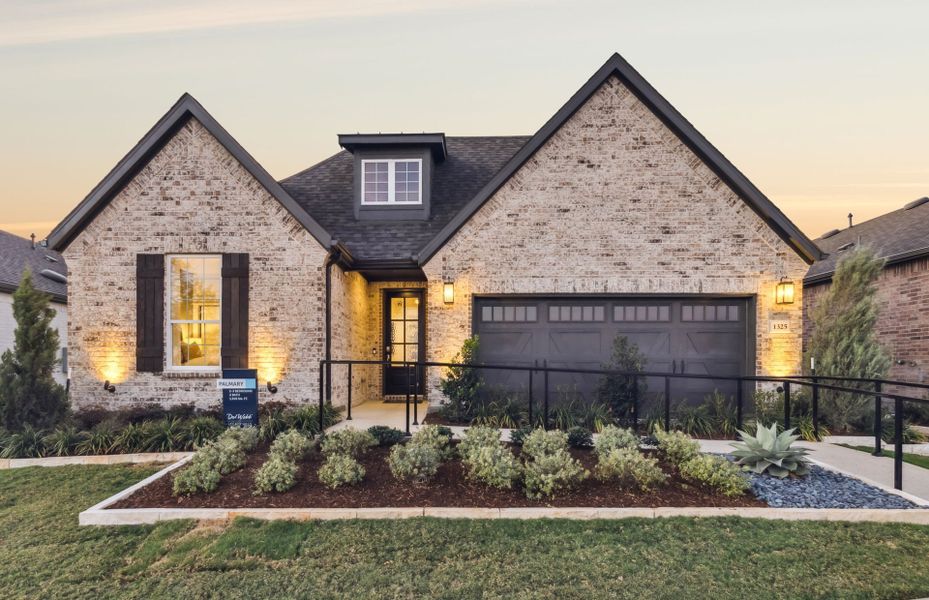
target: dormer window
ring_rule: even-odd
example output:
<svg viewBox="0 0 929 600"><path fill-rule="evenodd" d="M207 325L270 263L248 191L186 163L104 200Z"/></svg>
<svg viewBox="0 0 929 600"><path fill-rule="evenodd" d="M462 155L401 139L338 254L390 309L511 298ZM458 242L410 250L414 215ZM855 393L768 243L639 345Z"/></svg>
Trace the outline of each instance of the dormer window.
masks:
<svg viewBox="0 0 929 600"><path fill-rule="evenodd" d="M362 160L362 205L417 204L422 204L422 159L407 159L392 159Z"/></svg>

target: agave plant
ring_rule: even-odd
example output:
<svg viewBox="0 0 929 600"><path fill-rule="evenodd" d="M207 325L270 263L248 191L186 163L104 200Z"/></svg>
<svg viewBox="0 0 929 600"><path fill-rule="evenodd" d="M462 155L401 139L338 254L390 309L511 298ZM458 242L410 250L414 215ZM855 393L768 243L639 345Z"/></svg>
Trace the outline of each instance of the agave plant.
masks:
<svg viewBox="0 0 929 600"><path fill-rule="evenodd" d="M809 464L805 456L808 452L802 448L792 448L791 446L800 436L794 435L795 428L777 433L777 423L773 423L768 428L759 422L755 437L740 430L741 442L735 442L731 444L736 450L731 453L737 458L737 464L742 466L744 470L759 474L766 473L779 478L784 478L791 474L798 476L806 475L809 471Z"/></svg>

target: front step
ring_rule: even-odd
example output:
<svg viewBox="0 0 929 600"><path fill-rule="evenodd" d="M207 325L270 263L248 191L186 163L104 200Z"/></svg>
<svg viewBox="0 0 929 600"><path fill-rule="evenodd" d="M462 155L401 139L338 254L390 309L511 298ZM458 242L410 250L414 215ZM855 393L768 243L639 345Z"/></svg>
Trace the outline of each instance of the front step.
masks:
<svg viewBox="0 0 929 600"><path fill-rule="evenodd" d="M406 403L406 395L383 395L383 402L388 403ZM410 395L411 402L422 403L426 401L425 397L422 395L415 395L417 396Z"/></svg>

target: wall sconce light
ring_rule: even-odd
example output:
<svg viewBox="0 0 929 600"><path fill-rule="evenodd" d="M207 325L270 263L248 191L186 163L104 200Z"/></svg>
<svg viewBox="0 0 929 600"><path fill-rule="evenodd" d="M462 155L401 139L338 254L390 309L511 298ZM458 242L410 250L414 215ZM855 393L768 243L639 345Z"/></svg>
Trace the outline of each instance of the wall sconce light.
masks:
<svg viewBox="0 0 929 600"><path fill-rule="evenodd" d="M783 280L777 284L775 300L777 305L794 304L794 282L787 280Z"/></svg>
<svg viewBox="0 0 929 600"><path fill-rule="evenodd" d="M111 384L109 380L106 380L103 385L103 389L106 391L110 393L114 393L116 389L115 385Z"/></svg>
<svg viewBox="0 0 929 600"><path fill-rule="evenodd" d="M278 389L270 380L268 380L266 385L267 389L272 395L277 393Z"/></svg>
<svg viewBox="0 0 929 600"><path fill-rule="evenodd" d="M443 288L443 299L445 304L452 304L454 301L454 283L451 281L445 281Z"/></svg>

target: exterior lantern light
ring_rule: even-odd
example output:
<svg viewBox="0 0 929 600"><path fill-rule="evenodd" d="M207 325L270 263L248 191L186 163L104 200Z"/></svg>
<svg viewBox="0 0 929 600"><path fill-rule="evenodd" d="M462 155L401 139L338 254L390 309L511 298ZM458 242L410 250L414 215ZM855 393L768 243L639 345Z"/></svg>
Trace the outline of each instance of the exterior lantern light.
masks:
<svg viewBox="0 0 929 600"><path fill-rule="evenodd" d="M268 380L266 384L267 389L270 394L276 394L278 390L277 386L273 385L271 381L272 380Z"/></svg>
<svg viewBox="0 0 929 600"><path fill-rule="evenodd" d="M111 382L107 379L104 383L103 388L106 391L110 393L114 393L116 389L114 384L110 383Z"/></svg>
<svg viewBox="0 0 929 600"><path fill-rule="evenodd" d="M454 301L454 282L450 281L445 281L443 288L443 298L445 304L452 304Z"/></svg>
<svg viewBox="0 0 929 600"><path fill-rule="evenodd" d="M787 280L782 280L777 284L775 300L777 305L794 304L794 282Z"/></svg>

